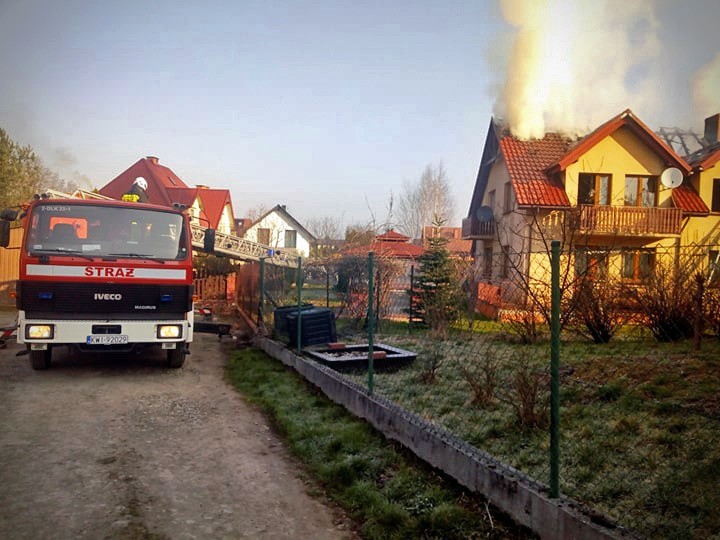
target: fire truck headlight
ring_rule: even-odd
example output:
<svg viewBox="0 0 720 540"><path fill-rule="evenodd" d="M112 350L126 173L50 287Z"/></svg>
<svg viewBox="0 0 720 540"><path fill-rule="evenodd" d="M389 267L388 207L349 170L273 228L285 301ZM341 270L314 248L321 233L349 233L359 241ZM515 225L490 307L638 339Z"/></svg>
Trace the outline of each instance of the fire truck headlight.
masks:
<svg viewBox="0 0 720 540"><path fill-rule="evenodd" d="M27 325L25 331L25 337L28 339L52 339L54 336L54 325Z"/></svg>
<svg viewBox="0 0 720 540"><path fill-rule="evenodd" d="M182 336L182 329L180 325L158 325L157 336L159 338L178 338Z"/></svg>

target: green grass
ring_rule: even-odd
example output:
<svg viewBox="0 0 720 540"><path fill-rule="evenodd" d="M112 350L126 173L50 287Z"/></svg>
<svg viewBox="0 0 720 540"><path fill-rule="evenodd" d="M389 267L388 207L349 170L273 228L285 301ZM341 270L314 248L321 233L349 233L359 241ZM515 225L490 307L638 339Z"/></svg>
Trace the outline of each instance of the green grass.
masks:
<svg viewBox="0 0 720 540"><path fill-rule="evenodd" d="M601 346L569 338L561 345L561 492L595 508L637 532L655 538L703 538L720 534L720 398L720 343L714 339L704 341L701 351L692 351L692 342L658 343L639 331L625 331L622 338ZM529 430L520 425L511 403L515 398L510 388L511 375L523 359L547 378L550 344L520 345L505 340L495 324L476 323L472 332L457 333L441 343L424 332L377 335L376 343L391 343L421 353L413 366L393 373L375 373L375 391L422 417L449 430L479 448L543 482L549 483L549 436L547 427ZM497 398L482 407L471 402L471 389L459 368L479 365L490 357L497 359ZM440 350L444 359L433 385L421 382L427 352ZM348 375L359 384L366 384L366 373ZM547 392L543 391L540 398L547 400Z"/></svg>
<svg viewBox="0 0 720 540"><path fill-rule="evenodd" d="M228 367L228 378L239 391L268 415L292 452L321 484L330 498L344 509L357 524L362 537L376 539L425 538L461 539L470 538L528 538L531 533L516 526L493 509L488 509L483 499L464 490L452 481L442 477L398 446L386 440L365 422L354 417L343 408L331 402L295 373L287 369L279 362L256 350L245 350L234 353Z"/></svg>

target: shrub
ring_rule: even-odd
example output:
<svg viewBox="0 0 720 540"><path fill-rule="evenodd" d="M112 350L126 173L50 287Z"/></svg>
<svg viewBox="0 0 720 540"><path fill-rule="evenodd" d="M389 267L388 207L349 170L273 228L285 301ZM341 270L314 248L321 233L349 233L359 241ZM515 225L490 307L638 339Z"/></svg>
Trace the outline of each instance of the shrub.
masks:
<svg viewBox="0 0 720 540"><path fill-rule="evenodd" d="M622 320L618 298L620 288L614 283L608 280L589 280L585 279L580 282L574 293L575 297L573 301L575 306L572 326L576 332L597 344L608 343L621 326Z"/></svg>
<svg viewBox="0 0 720 540"><path fill-rule="evenodd" d="M460 364L460 370L463 377L470 387L471 395L470 402L476 405L484 406L494 402L496 395L496 388L499 381L499 362L493 351L488 350L476 359Z"/></svg>
<svg viewBox="0 0 720 540"><path fill-rule="evenodd" d="M642 314L644 323L656 339L661 342L676 341L692 337L694 332L693 323L695 312L693 300L693 282L685 265L681 264L676 265L666 264L657 264L656 271L640 285L632 287L626 287L624 293L627 297L633 300Z"/></svg>
<svg viewBox="0 0 720 540"><path fill-rule="evenodd" d="M505 390L498 393L498 398L512 407L518 421L522 427L529 430L545 426L548 422L549 398L549 378L545 372L533 368L527 356L515 356L513 363L514 370L504 385Z"/></svg>

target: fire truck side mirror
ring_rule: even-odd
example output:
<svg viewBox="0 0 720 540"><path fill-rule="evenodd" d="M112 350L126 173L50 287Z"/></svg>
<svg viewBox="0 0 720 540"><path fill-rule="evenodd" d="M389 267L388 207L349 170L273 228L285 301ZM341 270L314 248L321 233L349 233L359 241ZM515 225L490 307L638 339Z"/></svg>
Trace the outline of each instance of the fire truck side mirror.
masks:
<svg viewBox="0 0 720 540"><path fill-rule="evenodd" d="M0 247L6 247L9 245L10 231L10 221L13 221L17 218L18 212L17 210L7 208L0 211Z"/></svg>
<svg viewBox="0 0 720 540"><path fill-rule="evenodd" d="M8 221L0 220L0 247L8 247L9 243L10 235L10 224Z"/></svg>
<svg viewBox="0 0 720 540"><path fill-rule="evenodd" d="M7 208L0 211L0 219L4 221L13 221L17 219L18 211L13 209Z"/></svg>
<svg viewBox="0 0 720 540"><path fill-rule="evenodd" d="M205 229L204 242L204 251L211 254L214 252L215 240L215 230L210 228Z"/></svg>

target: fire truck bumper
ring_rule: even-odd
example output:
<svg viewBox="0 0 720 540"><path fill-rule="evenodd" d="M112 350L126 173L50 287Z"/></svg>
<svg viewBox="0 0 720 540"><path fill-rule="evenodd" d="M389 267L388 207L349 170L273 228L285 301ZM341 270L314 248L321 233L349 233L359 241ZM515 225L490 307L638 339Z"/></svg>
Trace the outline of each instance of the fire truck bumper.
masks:
<svg viewBox="0 0 720 540"><path fill-rule="evenodd" d="M82 320L21 320L17 334L17 342L31 345L31 349L46 349L48 345L76 345L90 349L99 349L130 348L134 345L160 345L165 349L176 348L179 344L192 342L193 333L192 322L187 320L137 321L116 320L112 321Z"/></svg>

